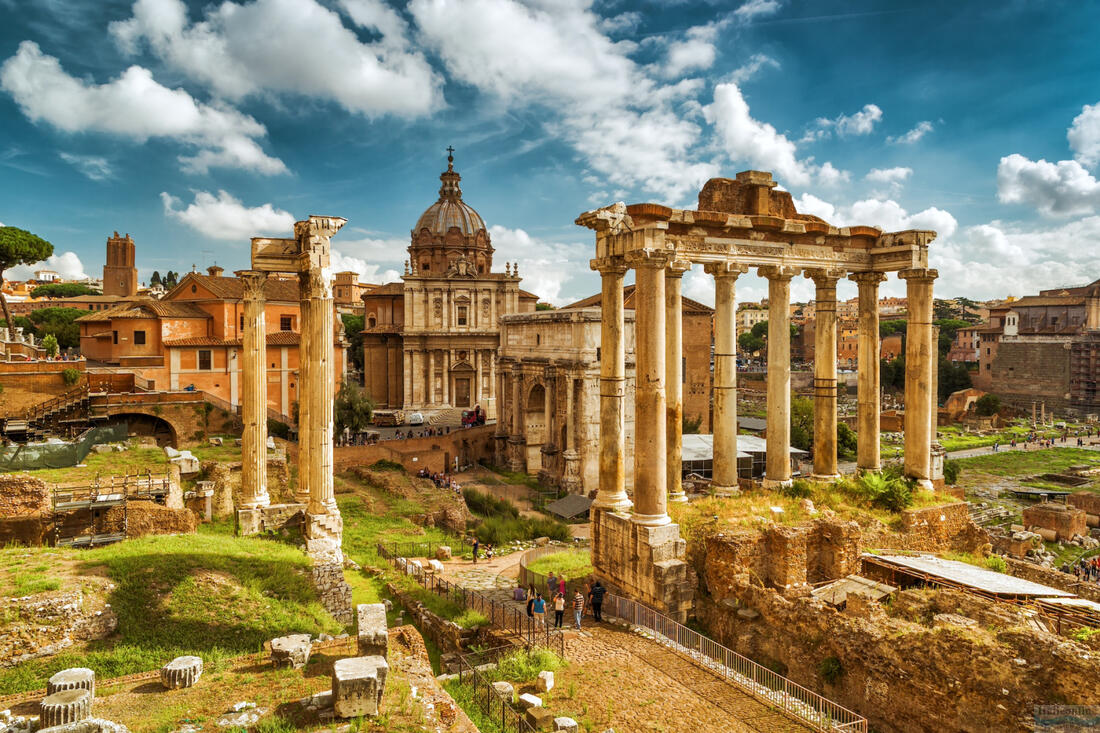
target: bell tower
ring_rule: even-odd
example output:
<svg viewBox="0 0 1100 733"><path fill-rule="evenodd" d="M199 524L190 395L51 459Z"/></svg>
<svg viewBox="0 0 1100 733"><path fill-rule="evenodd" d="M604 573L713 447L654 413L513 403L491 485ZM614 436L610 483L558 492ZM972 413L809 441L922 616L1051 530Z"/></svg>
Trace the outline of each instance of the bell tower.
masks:
<svg viewBox="0 0 1100 733"><path fill-rule="evenodd" d="M106 263L103 269L103 294L125 297L131 297L136 294L138 285L137 272L135 265L135 243L128 233L121 238L116 230L113 237L108 238L106 246Z"/></svg>

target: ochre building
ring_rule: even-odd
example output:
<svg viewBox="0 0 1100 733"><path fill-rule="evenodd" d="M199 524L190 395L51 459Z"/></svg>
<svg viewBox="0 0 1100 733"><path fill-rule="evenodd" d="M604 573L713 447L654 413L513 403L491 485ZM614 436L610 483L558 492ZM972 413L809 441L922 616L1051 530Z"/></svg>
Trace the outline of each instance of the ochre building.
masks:
<svg viewBox="0 0 1100 733"><path fill-rule="evenodd" d="M494 251L488 230L480 215L462 199L459 176L449 155L447 170L442 173L439 199L422 214L412 232L403 282L385 284L363 295L365 326L363 334L364 362L364 387L380 407L433 413L444 409L482 407L489 419L497 418L498 349L500 345L500 317L511 314L533 312L538 297L519 288L518 268L506 263L504 272L492 272Z"/></svg>

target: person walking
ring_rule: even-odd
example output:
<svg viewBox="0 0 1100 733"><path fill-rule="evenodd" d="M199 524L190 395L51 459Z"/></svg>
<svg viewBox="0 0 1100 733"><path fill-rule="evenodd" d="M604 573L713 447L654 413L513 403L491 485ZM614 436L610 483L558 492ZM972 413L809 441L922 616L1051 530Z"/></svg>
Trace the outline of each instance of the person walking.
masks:
<svg viewBox="0 0 1100 733"><path fill-rule="evenodd" d="M547 582L548 597L553 598L558 592L558 581L555 573L551 571L548 577Z"/></svg>
<svg viewBox="0 0 1100 733"><path fill-rule="evenodd" d="M565 599L564 595L560 593L556 593L554 599L555 623L555 628L560 628L562 627L565 604Z"/></svg>
<svg viewBox="0 0 1100 733"><path fill-rule="evenodd" d="M559 576L558 583L558 592L565 596L566 592L566 577L563 573L563 575Z"/></svg>
<svg viewBox="0 0 1100 733"><path fill-rule="evenodd" d="M533 602L533 617L540 623L545 623L545 601L541 593L537 593L534 601Z"/></svg>
<svg viewBox="0 0 1100 733"><path fill-rule="evenodd" d="M581 618L584 610L585 602L584 597L578 589L573 598L573 609L575 624L578 631L581 630Z"/></svg>
<svg viewBox="0 0 1100 733"><path fill-rule="evenodd" d="M473 543L472 550L473 564L476 564L477 562L479 547L479 542L476 536Z"/></svg>
<svg viewBox="0 0 1100 733"><path fill-rule="evenodd" d="M533 608L536 597L536 593L533 584L528 589L526 599L526 611L528 617L533 617Z"/></svg>
<svg viewBox="0 0 1100 733"><path fill-rule="evenodd" d="M590 592L589 597L590 602L594 619L598 622L602 622L601 610L606 590L597 579L593 585Z"/></svg>

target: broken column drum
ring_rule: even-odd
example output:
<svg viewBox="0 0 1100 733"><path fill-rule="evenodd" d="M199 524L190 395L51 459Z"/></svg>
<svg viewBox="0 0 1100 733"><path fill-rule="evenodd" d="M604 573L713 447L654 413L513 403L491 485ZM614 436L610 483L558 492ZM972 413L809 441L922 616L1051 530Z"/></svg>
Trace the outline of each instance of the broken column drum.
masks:
<svg viewBox="0 0 1100 733"><path fill-rule="evenodd" d="M595 231L596 247L592 266L603 278L600 441L600 486L592 511L593 559L596 575L624 593L684 619L690 607L691 594L682 540L667 514L667 492L676 488L666 469L680 460L676 438L670 440L665 408L668 397L665 357L669 348L664 309L674 309L676 293L666 292L668 262L684 268L699 263L715 278L714 479L717 493L733 493L737 486L735 312L733 279L753 267L769 280L767 485L790 481L790 279L801 273L815 279L825 315L818 324L820 347L830 351L815 372L815 427L828 435L815 436L815 472L824 476L836 475L836 345L835 283L847 274L860 284L859 437L861 467L878 467L878 399L869 390L878 380L877 330L863 305L877 302L877 285L885 273L906 271L911 295L911 328L920 332L907 360L907 404L906 454L923 454L905 465L909 476L928 480L931 354L924 302L930 303L935 270L927 270L928 248L936 233L924 230L886 232L871 226L835 227L815 216L797 212L790 193L780 190L769 172L745 171L733 178L712 178L699 193L698 210L679 210L656 204L616 204L582 214L575 223ZM626 268L636 269L637 325L635 411L635 483L632 501L623 488L624 443L623 360L621 289ZM924 427L909 431L909 419ZM918 314L912 310L914 299L921 308Z"/></svg>

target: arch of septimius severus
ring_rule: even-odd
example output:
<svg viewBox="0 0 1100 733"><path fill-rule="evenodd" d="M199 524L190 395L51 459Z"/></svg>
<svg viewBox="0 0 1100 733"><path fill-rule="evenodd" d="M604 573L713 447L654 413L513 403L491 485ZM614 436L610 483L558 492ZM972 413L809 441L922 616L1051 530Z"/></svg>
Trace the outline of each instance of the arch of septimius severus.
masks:
<svg viewBox="0 0 1100 733"><path fill-rule="evenodd" d="M693 594L685 561L685 543L667 512L668 494L678 492L681 439L679 422L666 420L678 407L668 403L667 384L679 384L680 278L692 264L702 264L715 282L713 409L713 485L719 495L737 492L735 281L751 267L769 281L766 486L789 482L790 362L789 304L791 279L801 274L815 282L817 318L815 354L836 354L836 285L843 276L857 282L859 298L858 418L858 466L865 469L879 469L879 358L878 287L889 271L906 280L909 307L905 383L905 472L925 485L942 470L941 457L933 454L934 421L933 382L936 349L933 339L932 288L937 272L928 268L928 246L936 232L917 230L887 233L871 226L834 227L817 217L798 213L788 192L778 191L770 173L746 170L732 179L711 179L699 194L699 210L679 210L656 204L617 205L584 213L575 222L596 232L596 256L590 265L601 274L603 290L600 428L600 481L592 513L593 561L599 575L628 594L683 618ZM815 359L814 390L814 474L824 477L836 477L836 360ZM624 365L623 278L629 268L636 270L634 500L624 490Z"/></svg>

